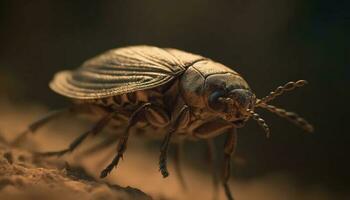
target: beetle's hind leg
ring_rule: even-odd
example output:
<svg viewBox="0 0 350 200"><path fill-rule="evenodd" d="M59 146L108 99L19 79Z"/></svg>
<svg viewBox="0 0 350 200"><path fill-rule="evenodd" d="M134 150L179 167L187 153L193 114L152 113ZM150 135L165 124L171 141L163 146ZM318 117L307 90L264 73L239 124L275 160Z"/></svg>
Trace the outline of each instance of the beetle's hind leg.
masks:
<svg viewBox="0 0 350 200"><path fill-rule="evenodd" d="M62 117L67 114L73 114L90 113L91 115L91 109L102 109L98 107L89 104L73 104L72 106L58 110L55 110L48 113L44 116L38 120L29 125L28 128L18 135L10 144L16 146L20 144L24 141L28 134L32 133L32 134L48 123L52 121Z"/></svg>
<svg viewBox="0 0 350 200"><path fill-rule="evenodd" d="M116 114L114 113L110 113L105 116L93 126L93 128L87 131L79 136L70 144L68 148L59 151L43 152L37 153L38 155L47 156L61 156L67 153L69 153L76 149L87 137L91 134L95 135L102 131L103 129L109 122L113 117Z"/></svg>
<svg viewBox="0 0 350 200"><path fill-rule="evenodd" d="M40 128L44 125L51 121L60 117L64 114L71 112L74 109L71 107L67 108L66 108L59 110L52 111L47 114L43 117L33 123L29 125L27 129L18 135L11 143L11 144L16 146L20 144L26 137L29 133L34 133Z"/></svg>

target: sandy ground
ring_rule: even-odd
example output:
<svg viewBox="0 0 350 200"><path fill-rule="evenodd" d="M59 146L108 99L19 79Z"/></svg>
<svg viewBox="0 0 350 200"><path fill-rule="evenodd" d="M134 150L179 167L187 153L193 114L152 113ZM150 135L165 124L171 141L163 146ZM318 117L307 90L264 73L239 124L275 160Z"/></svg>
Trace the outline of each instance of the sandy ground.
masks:
<svg viewBox="0 0 350 200"><path fill-rule="evenodd" d="M134 199L147 200L151 200L152 198L139 190L129 187L124 188L117 185L109 185L98 181L91 177L81 168L68 166L70 165L61 161L51 161L34 156L27 151L9 147L0 143L0 199L4 200L37 199L52 199L50 200L61 199L86 199L96 200L105 199L112 199L129 200Z"/></svg>
<svg viewBox="0 0 350 200"><path fill-rule="evenodd" d="M17 156L22 152L30 157L30 152L6 148L0 149L0 167L7 170L0 169L0 196L15 194L20 190L25 191L26 187L32 188L28 182L32 181L30 177L35 176L37 181L42 185L47 185L44 190L39 190L43 196L55 194L51 189L56 187L48 183L43 174L54 174L54 185L63 188L58 193L58 197L68 199L72 197L70 194L80 195L80 199L131 199L150 199L142 191L154 199L184 199L198 199L209 200L213 199L213 192L210 174L205 172L195 170L188 164L184 163L184 172L189 189L184 191L175 176L171 163L169 163L170 177L163 180L158 170L158 152L154 150L147 150L145 141L137 138L132 138L129 142L129 146L124 159L105 181L98 178L99 173L110 160L115 150L111 148L89 156L82 157L79 153L99 138L89 138L88 142L72 154L58 159L54 158L42 161L38 164L29 163L30 168L25 169L29 174L16 179L15 167L10 165L8 158L9 151L13 158ZM315 199L320 200L337 199L334 194L329 193L326 188L316 185L307 188L299 186L296 180L285 175L276 173L248 181L237 181L233 180L230 184L237 200L250 200L254 199L265 200L300 200ZM72 117L55 122L39 130L35 136L31 136L26 143L26 149L45 150L56 150L64 148L78 134L89 128L89 124L76 118ZM0 118L0 129L3 135L7 140L11 140L31 122L48 111L44 107L32 105L13 105L3 100L0 104L1 113ZM61 164L67 162L69 166L80 167L86 170L86 174L96 180L91 182L85 180L73 179L67 175L67 164ZM118 190L108 187L104 182L114 185L118 185ZM221 189L219 199L225 199ZM126 187L129 186L140 190L135 190ZM141 196L135 198L134 193ZM10 182L10 186L4 186ZM45 177L51 179L53 177Z"/></svg>

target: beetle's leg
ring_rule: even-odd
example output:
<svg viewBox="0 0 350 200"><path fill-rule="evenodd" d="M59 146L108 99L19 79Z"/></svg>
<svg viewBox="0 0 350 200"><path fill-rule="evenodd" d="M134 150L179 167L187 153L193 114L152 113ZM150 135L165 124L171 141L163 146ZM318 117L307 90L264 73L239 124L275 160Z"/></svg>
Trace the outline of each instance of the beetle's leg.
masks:
<svg viewBox="0 0 350 200"><path fill-rule="evenodd" d="M174 127L170 127L164 139L163 140L160 151L159 165L159 169L161 172L164 178L168 176L169 174L167 168L167 154L168 148L172 134L174 133L176 129Z"/></svg>
<svg viewBox="0 0 350 200"><path fill-rule="evenodd" d="M217 163L216 154L216 149L215 144L213 140L214 139L207 139L208 153L209 168L210 168L212 174L213 190L213 198L214 200L217 199L218 195L219 183L217 175L217 168L216 161Z"/></svg>
<svg viewBox="0 0 350 200"><path fill-rule="evenodd" d="M64 108L64 109L52 111L48 113L43 117L33 123L29 125L27 129L18 135L12 142L13 145L17 145L21 143L25 138L27 134L32 133L33 133L47 123L63 115L72 110L72 108Z"/></svg>
<svg viewBox="0 0 350 200"><path fill-rule="evenodd" d="M107 163L111 160L109 159L115 155L115 149L113 148L109 149L105 149L107 150L101 154L101 157L95 164L96 169L100 169L104 167L105 167L106 163ZM112 144L114 144L118 143L119 139L114 139L115 142Z"/></svg>
<svg viewBox="0 0 350 200"><path fill-rule="evenodd" d="M88 136L91 134L95 135L102 131L104 127L108 124L115 114L115 112L111 112L113 113L110 113L105 116L93 126L93 128L87 131L76 138L69 146L69 147L63 150L57 151L48 152L38 153L39 155L48 156L61 156L67 153L69 153L76 149L87 137Z"/></svg>
<svg viewBox="0 0 350 200"><path fill-rule="evenodd" d="M214 121L209 121L205 123L193 130L193 136L198 137L196 138L207 139L208 141L208 148L209 152L212 156L211 163L212 163L211 167L213 172L213 182L214 188L213 199L216 199L218 190L218 180L216 175L215 156L215 150L213 141L210 139L212 138L219 135L228 130L232 129L232 124L225 122L227 121L221 120L212 120ZM226 182L224 185L228 190L227 184ZM229 189L228 192L230 194ZM225 163L227 163L226 160Z"/></svg>
<svg viewBox="0 0 350 200"><path fill-rule="evenodd" d="M178 127L182 126L183 123L187 123L188 118L189 114L189 110L188 106L184 105L179 112L179 113L175 119L173 120L172 121L164 139L163 140L160 151L159 164L159 169L164 178L168 176L169 174L168 170L167 169L167 154L170 141L173 134L174 134Z"/></svg>
<svg viewBox="0 0 350 200"><path fill-rule="evenodd" d="M87 105L83 104L75 104L71 106L60 110L58 110L52 111L46 114L45 116L29 125L27 129L18 135L11 143L12 145L16 146L20 144L26 137L28 133L34 133L43 126L49 122L55 119L57 119L61 117L66 114L73 113L90 112L89 108Z"/></svg>
<svg viewBox="0 0 350 200"><path fill-rule="evenodd" d="M145 116L146 120L152 125L156 127L162 128L167 126L169 124L170 118L169 120L169 115L165 112L163 108L154 106L149 106L144 109L146 109Z"/></svg>
<svg viewBox="0 0 350 200"><path fill-rule="evenodd" d="M229 132L226 139L225 144L224 150L224 154L222 179L225 193L227 197L229 200L233 200L233 198L232 194L228 185L229 177L230 179L231 161L231 157L234 153L236 147L237 141L237 132L236 128L232 128L232 131Z"/></svg>
<svg viewBox="0 0 350 200"><path fill-rule="evenodd" d="M188 188L182 172L181 163L181 158L183 154L182 150L183 144L183 142L181 141L175 144L176 145L174 157L174 165L175 171L177 175L179 181L184 190L188 190L186 189Z"/></svg>
<svg viewBox="0 0 350 200"><path fill-rule="evenodd" d="M125 151L127 147L127 143L130 131L130 128L136 124L142 116L147 109L145 109L151 105L150 103L146 103L141 106L135 111L131 115L125 132L119 139L117 150L117 154L109 165L101 172L100 177L100 178L104 178L112 171L114 167L118 165L119 161L123 156L123 154Z"/></svg>
<svg viewBox="0 0 350 200"><path fill-rule="evenodd" d="M114 136L113 138L112 135L109 137L104 138L104 140L99 143L92 146L80 152L76 159L80 159L86 157L84 156L89 156L96 153L100 152L102 154L97 154L99 155L99 159L95 164L96 169L98 169L104 167L105 163L115 154L114 148L112 149L111 147L118 143L119 138L116 138L114 134L113 136Z"/></svg>

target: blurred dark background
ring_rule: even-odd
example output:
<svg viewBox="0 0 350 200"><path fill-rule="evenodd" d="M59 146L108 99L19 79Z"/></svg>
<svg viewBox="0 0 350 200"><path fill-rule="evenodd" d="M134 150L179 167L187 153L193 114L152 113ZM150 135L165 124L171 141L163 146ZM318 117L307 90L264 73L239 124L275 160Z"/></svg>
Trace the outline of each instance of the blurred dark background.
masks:
<svg viewBox="0 0 350 200"><path fill-rule="evenodd" d="M281 172L297 178L302 185L322 185L334 191L345 192L349 188L349 151L350 133L348 128L350 72L349 57L349 1L303 0L236 0L214 1L199 0L177 1L96 1L0 0L0 95L16 103L34 103L47 105L51 108L59 108L69 103L65 99L50 91L47 85L55 72L65 69L73 69L85 60L108 49L137 44L145 44L176 48L204 55L235 69L242 74L259 97L264 96L279 85L291 80L306 79L310 84L275 100L274 104L290 110L296 111L315 125L316 130L314 134L306 134L284 120L264 111L259 111L272 128L273 138L266 140L258 126L252 121L240 131L239 145L237 154L246 160L244 167L237 166L233 172L236 179L248 179L275 172ZM194 156L191 152L187 156Z"/></svg>

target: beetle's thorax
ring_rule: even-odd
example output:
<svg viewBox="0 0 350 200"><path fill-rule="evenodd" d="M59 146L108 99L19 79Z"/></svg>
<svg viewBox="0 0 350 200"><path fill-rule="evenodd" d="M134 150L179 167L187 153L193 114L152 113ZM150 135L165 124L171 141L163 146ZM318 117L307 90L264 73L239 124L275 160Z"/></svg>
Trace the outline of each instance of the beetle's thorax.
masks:
<svg viewBox="0 0 350 200"><path fill-rule="evenodd" d="M192 107L222 118L228 121L246 120L248 117L247 109L253 109L255 100L255 96L251 91L246 81L235 71L219 63L209 60L198 62L188 68L181 78L180 85L180 91L186 103Z"/></svg>

